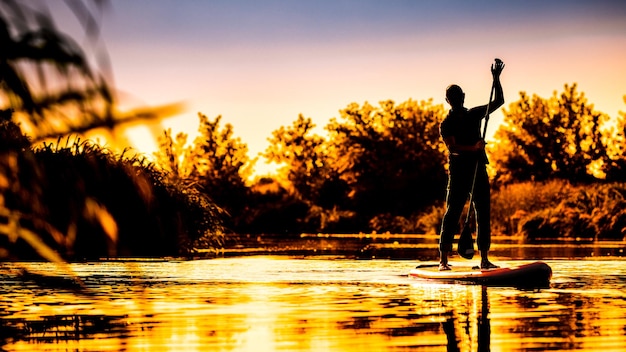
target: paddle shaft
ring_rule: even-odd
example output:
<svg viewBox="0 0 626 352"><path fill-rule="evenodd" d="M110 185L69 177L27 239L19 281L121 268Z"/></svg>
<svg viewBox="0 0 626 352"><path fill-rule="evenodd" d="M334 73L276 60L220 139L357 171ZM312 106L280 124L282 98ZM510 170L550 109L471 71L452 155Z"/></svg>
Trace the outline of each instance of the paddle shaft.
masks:
<svg viewBox="0 0 626 352"><path fill-rule="evenodd" d="M494 93L495 89L495 81L494 81L491 88L489 100L486 109L484 120L485 120L483 128L482 139L484 140L486 136L487 127L489 119L490 113L489 108L490 110L490 104L493 98ZM478 161L477 159L473 176L472 185L470 191L470 196L469 201L470 207L469 207L465 222L465 226L468 226L470 217L470 213L472 205L473 200L473 196L475 185L478 167Z"/></svg>

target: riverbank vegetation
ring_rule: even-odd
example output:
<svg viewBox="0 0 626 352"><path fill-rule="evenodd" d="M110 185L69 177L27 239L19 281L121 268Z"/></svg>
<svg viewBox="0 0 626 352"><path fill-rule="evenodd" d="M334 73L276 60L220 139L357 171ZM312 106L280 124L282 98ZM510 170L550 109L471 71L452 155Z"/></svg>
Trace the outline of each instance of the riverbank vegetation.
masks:
<svg viewBox="0 0 626 352"><path fill-rule="evenodd" d="M239 212L227 202L219 204L229 208L231 232L272 235L287 237L310 233L438 233L444 204L447 163L445 149L438 133L438 125L445 115L444 108L430 102L410 100L400 104L384 100L379 106L351 104L326 126L327 136L314 135L312 120L301 115L290 125L274 131L264 155L270 160L283 165L276 176L258 178L244 191L240 189L238 194L248 196ZM492 177L492 224L495 234L521 237L528 241L564 239L605 240L622 240L626 234L626 177L624 171L624 116L620 116L612 126L608 126L609 117L593 109L576 85L566 85L563 92L546 99L521 93L520 99L505 109L505 122L496 133L496 140L489 145L490 170ZM239 139L226 144L223 136L232 135L232 126L226 125L223 133L217 133L220 116L212 122L201 114L201 134L191 146L175 155L160 154L160 160L177 160L179 170L199 165L218 165L212 176L218 178L226 160L236 160L230 169L244 170L251 160L217 155L219 150L235 156ZM215 151L198 155L198 143L207 144L207 140L217 141ZM162 145L173 144L169 131L162 140ZM200 183L210 172L190 177ZM236 184L241 188L246 174L242 172ZM182 133L176 140L186 140ZM223 174L233 179L232 172Z"/></svg>
<svg viewBox="0 0 626 352"><path fill-rule="evenodd" d="M118 155L91 142L81 141L76 135L95 130L114 136L116 127L129 123L141 123L176 113L177 104L160 107L148 107L125 113L118 112L107 54L99 35L99 21L107 1L66 2L68 7L84 27L87 43L83 48L68 35L59 31L44 2L30 2L7 0L0 3L0 109L0 252L0 258L30 259L42 257L53 261L126 255L152 256L179 255L197 247L219 247L221 232L221 210L193 184L171 178L146 160L124 154Z"/></svg>
<svg viewBox="0 0 626 352"><path fill-rule="evenodd" d="M0 258L84 259L117 256L162 256L188 254L199 248L219 248L228 234L273 236L288 239L307 233L437 233L442 215L446 183L447 156L437 128L447 112L444 106L433 104L432 100L382 101L377 105L351 103L325 126L325 135L316 134L313 120L300 114L291 125L278 128L269 137L270 145L262 156L282 166L275 175L251 178L255 160L249 157L246 143L235 137L234 128L217 117L212 119L199 112L199 137L189 142L186 135L167 130L160 138L154 163L126 151L120 155L75 135L97 128L113 129L120 124L160 115L164 109L153 109L131 117L117 115L109 84L90 65L83 52L59 35L44 35L23 23L0 35L11 50L3 51L0 92L4 109L0 123ZM574 84L565 86L562 93L545 98L520 92L520 98L504 110L505 120L488 146L492 182L492 216L494 233L507 236L519 236L530 242L561 238L582 238L588 240L623 240L626 235L626 114L613 118L596 111ZM41 81L31 83L48 75L68 82L51 88ZM44 46L21 39L39 35ZM28 61L39 70L35 76L23 62ZM43 26L35 15L31 20ZM28 16L15 17L28 22Z"/></svg>
<svg viewBox="0 0 626 352"><path fill-rule="evenodd" d="M2 193L1 230L5 236L0 236L0 243L8 257L17 253L20 259L55 258L53 252L68 259L93 259L118 256L172 256L191 253L194 248L219 247L221 239L220 210L207 196L192 185L174 181L143 158L117 155L89 141L67 140L23 151L7 150L0 153L0 189Z"/></svg>

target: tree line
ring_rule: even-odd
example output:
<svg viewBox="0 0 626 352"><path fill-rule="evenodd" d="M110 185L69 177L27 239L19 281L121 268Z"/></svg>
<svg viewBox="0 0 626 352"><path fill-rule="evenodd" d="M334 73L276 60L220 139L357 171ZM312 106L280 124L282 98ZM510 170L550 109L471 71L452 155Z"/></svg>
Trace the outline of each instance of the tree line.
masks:
<svg viewBox="0 0 626 352"><path fill-rule="evenodd" d="M439 135L438 127L446 112L445 106L433 104L432 100L419 101L411 100L398 104L388 99L377 105L351 103L325 126L326 136L315 134L312 120L301 115L290 125L281 127L273 132L263 156L281 166L276 176L257 178L250 186L247 181L253 162L247 155L247 145L234 136L231 124L221 125L221 115L212 120L199 113L199 136L186 147L187 136L166 131L161 140L156 162L175 177L195 182L228 214L227 229L232 232L290 236L304 233L437 232L445 195L447 162L445 147ZM580 192L592 192L602 185L613 184L615 202L604 203L589 211L606 215L595 220L613 223L614 228L600 232L600 238L622 238L626 233L626 214L619 208L625 204L625 117L623 113L611 122L609 115L596 111L573 83L547 99L520 92L520 98L504 110L504 122L495 133L495 140L487 144L495 205L507 203L499 199L518 184L531 182L547 193L568 187L570 192L554 198L548 209L558 208L561 201ZM568 222L546 231L540 236L533 232L537 214L532 208L494 210L494 226L506 234L524 234L527 238L575 236L568 228L577 228ZM579 217L585 213L580 209L572 215L556 210L544 221L549 223L554 218ZM588 224L587 234L599 231L597 224ZM526 214L515 222L519 227L511 227L511 219Z"/></svg>

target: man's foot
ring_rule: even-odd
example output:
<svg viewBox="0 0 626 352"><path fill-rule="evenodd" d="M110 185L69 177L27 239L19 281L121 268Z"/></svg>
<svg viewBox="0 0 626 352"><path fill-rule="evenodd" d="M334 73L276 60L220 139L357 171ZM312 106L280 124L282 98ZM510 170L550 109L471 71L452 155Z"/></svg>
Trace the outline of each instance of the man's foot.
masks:
<svg viewBox="0 0 626 352"><path fill-rule="evenodd" d="M488 260L482 260L480 265L480 269L493 269L498 268L500 267L492 263Z"/></svg>
<svg viewBox="0 0 626 352"><path fill-rule="evenodd" d="M447 263L440 263L439 266L438 270L441 271L447 271L451 270L451 268L449 264Z"/></svg>

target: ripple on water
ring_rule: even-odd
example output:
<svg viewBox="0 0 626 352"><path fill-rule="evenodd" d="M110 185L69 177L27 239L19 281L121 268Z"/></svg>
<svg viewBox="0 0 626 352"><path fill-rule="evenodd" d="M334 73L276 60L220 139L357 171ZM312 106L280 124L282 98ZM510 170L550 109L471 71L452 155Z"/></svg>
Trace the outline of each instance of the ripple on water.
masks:
<svg viewBox="0 0 626 352"><path fill-rule="evenodd" d="M24 281L15 274L23 268L46 275L53 274L72 279L71 275L48 263L0 263L0 275L3 285L0 289L0 327L5 337L0 337L0 348L17 351L43 347L48 350L136 350L289 351L391 351L407 349L436 350L456 348L471 351L488 346L494 351L579 350L626 350L623 337L626 332L626 266L624 261L551 261L554 275L550 288L537 290L428 283L409 279L406 275L415 262L384 260L344 260L324 258L248 257L190 261L80 263L71 265L74 275L84 281L85 291L62 287L52 289L35 281Z"/></svg>

